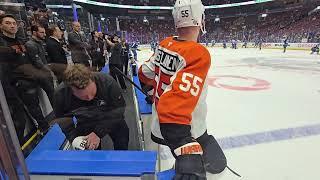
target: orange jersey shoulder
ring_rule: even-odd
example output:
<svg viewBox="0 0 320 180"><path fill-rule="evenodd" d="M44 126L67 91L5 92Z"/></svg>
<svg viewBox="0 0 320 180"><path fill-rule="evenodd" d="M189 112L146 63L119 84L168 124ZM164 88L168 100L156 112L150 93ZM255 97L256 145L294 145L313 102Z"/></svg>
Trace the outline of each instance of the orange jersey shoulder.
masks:
<svg viewBox="0 0 320 180"><path fill-rule="evenodd" d="M209 65L211 64L211 59L209 51L202 45L198 43L191 41L181 41L177 40L173 37L169 37L160 42L160 47L168 50L181 56L185 59L187 65L190 64L195 63L194 61L201 59L201 60L206 62L202 62Z"/></svg>

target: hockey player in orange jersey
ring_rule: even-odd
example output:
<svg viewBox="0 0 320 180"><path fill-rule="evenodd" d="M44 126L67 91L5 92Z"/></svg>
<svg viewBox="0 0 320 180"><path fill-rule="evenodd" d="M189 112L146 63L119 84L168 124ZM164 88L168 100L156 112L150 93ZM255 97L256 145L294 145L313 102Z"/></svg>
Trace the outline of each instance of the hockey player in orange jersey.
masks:
<svg viewBox="0 0 320 180"><path fill-rule="evenodd" d="M202 180L206 179L206 171L215 174L222 172L226 166L226 159L219 145L213 136L207 134L206 119L207 107L206 103L207 87L207 77L211 62L211 57L207 49L196 41L201 31L205 34L204 15L205 8L200 0L177 0L173 10L173 16L178 35L173 37L168 37L161 42L158 49L151 58L142 65L139 70L139 78L143 86L148 87L153 86L152 123L152 141L169 146L173 155L176 159L175 168L176 172L175 179L180 180L190 180L188 179Z"/></svg>

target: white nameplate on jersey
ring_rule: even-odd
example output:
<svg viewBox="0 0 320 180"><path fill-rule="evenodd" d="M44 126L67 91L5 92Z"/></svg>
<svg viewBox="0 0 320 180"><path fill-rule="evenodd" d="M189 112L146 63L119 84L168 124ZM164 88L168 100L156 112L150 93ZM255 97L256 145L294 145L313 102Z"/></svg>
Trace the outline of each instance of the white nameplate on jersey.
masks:
<svg viewBox="0 0 320 180"><path fill-rule="evenodd" d="M181 61L177 55L173 55L168 53L161 49L158 49L158 51L157 55L155 59L155 63L171 73L176 72L181 62Z"/></svg>
<svg viewBox="0 0 320 180"><path fill-rule="evenodd" d="M203 151L201 145L197 142L191 142L193 143L189 143L182 146L174 150L175 155L177 156L191 154L197 154L202 155L203 153Z"/></svg>

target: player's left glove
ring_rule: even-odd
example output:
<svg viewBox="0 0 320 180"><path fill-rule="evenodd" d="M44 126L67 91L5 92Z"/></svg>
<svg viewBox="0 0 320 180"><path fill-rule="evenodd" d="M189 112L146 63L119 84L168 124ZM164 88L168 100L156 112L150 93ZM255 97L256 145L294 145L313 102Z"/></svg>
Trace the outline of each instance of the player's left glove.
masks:
<svg viewBox="0 0 320 180"><path fill-rule="evenodd" d="M206 171L204 167L204 162L202 156L203 151L202 150L201 145L197 142L192 142L187 144L186 144L174 150L174 154L176 157L175 169L176 173L174 180L206 180Z"/></svg>

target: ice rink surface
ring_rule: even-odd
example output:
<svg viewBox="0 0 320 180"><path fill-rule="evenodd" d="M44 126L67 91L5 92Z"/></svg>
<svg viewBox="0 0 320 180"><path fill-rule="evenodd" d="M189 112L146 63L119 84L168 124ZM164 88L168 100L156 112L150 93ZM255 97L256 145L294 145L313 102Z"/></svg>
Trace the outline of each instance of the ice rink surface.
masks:
<svg viewBox="0 0 320 180"><path fill-rule="evenodd" d="M237 49L238 50L218 48L208 48L212 56L212 64L208 76L209 90L207 99L208 109L207 120L208 132L216 137L223 148L228 160L228 165L237 172L242 175L242 179L249 180L320 180L318 169L320 160L320 62L320 55L310 55L308 51L289 50L285 53L276 49ZM153 54L148 48L139 52L138 58L141 63ZM230 174L217 178L220 180L239 179ZM209 176L208 179L217 179Z"/></svg>

